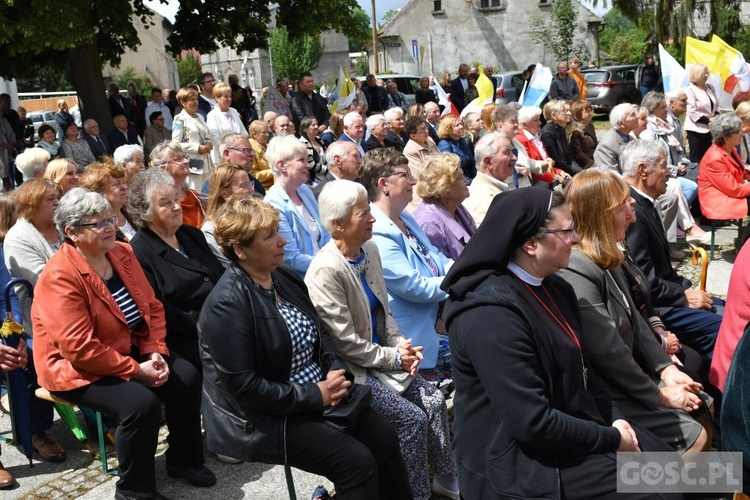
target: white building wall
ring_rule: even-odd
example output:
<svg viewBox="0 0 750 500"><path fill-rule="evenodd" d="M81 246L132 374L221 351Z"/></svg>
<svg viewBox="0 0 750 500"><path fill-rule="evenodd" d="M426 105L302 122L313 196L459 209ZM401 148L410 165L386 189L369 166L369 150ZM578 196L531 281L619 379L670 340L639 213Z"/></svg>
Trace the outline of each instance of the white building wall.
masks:
<svg viewBox="0 0 750 500"><path fill-rule="evenodd" d="M381 64L380 72L389 71L396 73L417 73L419 68L416 60L412 56L412 39L417 39L419 45L425 47L422 73L429 73L431 68L436 75L445 70L455 73L459 64L477 62L493 65L496 72L522 69L532 63L541 62L546 65L555 64L555 56L531 38L530 29L533 16L547 16L551 9L548 2L537 0L500 0L501 8L480 10L480 0L442 0L440 13L433 12L434 2L427 0L411 0L380 34L379 54L384 51L385 67ZM588 30L587 22L601 20L578 3L574 2L579 14L578 39L583 40L592 58L596 56L596 44L594 34Z"/></svg>

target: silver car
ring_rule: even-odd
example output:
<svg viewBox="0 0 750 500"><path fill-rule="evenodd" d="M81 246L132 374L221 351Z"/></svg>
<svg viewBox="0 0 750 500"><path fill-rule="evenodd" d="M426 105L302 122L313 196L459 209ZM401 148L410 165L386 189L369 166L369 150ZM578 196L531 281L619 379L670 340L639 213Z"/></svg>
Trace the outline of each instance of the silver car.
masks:
<svg viewBox="0 0 750 500"><path fill-rule="evenodd" d="M496 104L504 104L518 101L519 96L516 91L516 87L522 79L522 72L518 71L513 71L497 74L493 74L492 77L496 84L495 101Z"/></svg>
<svg viewBox="0 0 750 500"><path fill-rule="evenodd" d="M35 132L34 135L34 141L36 142L39 140L38 131L41 125L45 123L53 127L57 135L58 126L55 120L55 110L46 110L44 111L35 111L27 113L27 118L31 119L33 123Z"/></svg>

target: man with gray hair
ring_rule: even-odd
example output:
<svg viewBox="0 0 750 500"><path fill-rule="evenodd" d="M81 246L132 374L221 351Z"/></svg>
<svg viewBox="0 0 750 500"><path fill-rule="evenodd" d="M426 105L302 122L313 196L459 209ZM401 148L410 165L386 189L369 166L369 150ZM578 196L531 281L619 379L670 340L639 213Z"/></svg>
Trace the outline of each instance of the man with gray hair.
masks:
<svg viewBox="0 0 750 500"><path fill-rule="evenodd" d="M578 85L574 79L568 75L568 69L567 62L564 61L557 64L557 72L554 76L550 86L549 95L550 100L562 100L570 102L574 102L578 100L580 95L580 91Z"/></svg>
<svg viewBox="0 0 750 500"><path fill-rule="evenodd" d="M428 132L433 141L437 144L441 141L437 133L440 121L441 115L440 109L437 103L430 101L424 104L425 116L428 126Z"/></svg>
<svg viewBox="0 0 750 500"><path fill-rule="evenodd" d="M104 156L113 152L110 148L109 142L107 138L100 135L100 131L99 124L93 119L88 119L83 122L83 126L85 133L83 138L88 144L93 154L97 161L101 161Z"/></svg>
<svg viewBox="0 0 750 500"><path fill-rule="evenodd" d="M674 134L679 144L679 148L682 152L683 156L687 156L685 154L684 140L685 138L683 126L680 117L686 112L687 104L687 96L683 88L680 88L670 91L665 94L668 107L668 122L672 127L674 131Z"/></svg>
<svg viewBox="0 0 750 500"><path fill-rule="evenodd" d="M354 181L358 178L361 157L354 143L347 141L340 140L332 143L326 151L326 155L328 170L325 176L313 189L313 193L317 199L325 185L330 182L337 179L342 179Z"/></svg>
<svg viewBox="0 0 750 500"><path fill-rule="evenodd" d="M619 164L620 152L621 148L631 140L630 132L636 129L638 125L638 118L635 106L629 103L622 103L615 106L610 113L610 121L612 129L604 135L597 145L594 154L594 163L596 167L609 169L621 175L622 172Z"/></svg>
<svg viewBox="0 0 750 500"><path fill-rule="evenodd" d="M622 174L625 181L630 187L631 196L635 199L636 222L631 225L626 236L627 251L647 278L651 291L651 303L656 309L666 329L676 334L682 343L698 351L706 360L710 360L723 312L723 302L698 289L691 289L692 284L689 280L678 275L671 266L669 243L654 203L657 198L666 192L669 172L664 151L657 141L635 140L623 147L621 157Z"/></svg>
<svg viewBox="0 0 750 500"><path fill-rule="evenodd" d="M510 187L503 181L512 176L516 159L510 139L497 132L493 132L485 135L478 141L475 147L475 155L477 174L468 188L470 196L463 201L463 206L467 209L474 219L478 227L483 220L492 201L496 195L508 191Z"/></svg>
<svg viewBox="0 0 750 500"><path fill-rule="evenodd" d="M353 111L346 114L343 119L343 134L337 139L340 140L352 142L357 146L360 156L364 156L365 150L365 144L363 138L365 134L365 126L363 118L359 113Z"/></svg>

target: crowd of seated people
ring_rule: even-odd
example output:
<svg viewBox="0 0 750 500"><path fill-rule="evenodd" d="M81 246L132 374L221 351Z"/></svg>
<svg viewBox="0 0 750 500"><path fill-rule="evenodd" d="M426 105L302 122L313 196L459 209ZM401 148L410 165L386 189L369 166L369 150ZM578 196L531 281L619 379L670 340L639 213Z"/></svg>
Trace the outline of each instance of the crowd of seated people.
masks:
<svg viewBox="0 0 750 500"><path fill-rule="evenodd" d="M420 89L421 103L406 109L396 91L387 101L369 86L362 99L374 99L363 116L361 106L322 116L307 74L294 98L299 117L273 113L247 124L233 106L232 88L203 73L199 89L180 89L169 140L149 144L148 159L126 113L108 142L123 143L99 157L93 149L101 140L89 121L85 138L66 120L61 143L40 128L41 144L15 158L25 180L7 202L17 217L0 215L4 257L0 282L23 276L34 284L34 299L20 287L11 297L14 315L28 334L17 350L0 346L0 369L26 369L30 389L40 385L56 396L114 418L119 475L115 498L158 497L154 457L163 403L168 430L167 474L197 487L211 487L217 478L205 465L201 427L209 450L227 464L245 461L285 464L328 477L340 498L391 498L608 497L615 489L614 452L675 450L686 455L712 447L713 416L721 411L723 389L742 390L736 358L750 314L743 313L748 286L741 271L733 274L727 306L675 272L670 244L681 231L688 243L705 244L708 238L689 210L695 198L708 219L738 219L748 214L748 99L733 112L714 116L711 89L698 73L689 89L666 95L649 90L639 107L621 104L610 113L611 130L597 138L589 102L553 99L541 108L490 104L459 117L443 116L427 82ZM31 415L34 447L43 460L65 460L65 450L45 433L52 427L52 405L33 399ZM329 412L363 389L371 396L356 420L344 428L325 424ZM445 375L454 380L455 421L450 425L444 395L434 382ZM722 411L737 447L740 416ZM0 489L14 481L0 466ZM465 79L460 70L452 89ZM652 493L626 498L658 498Z"/></svg>

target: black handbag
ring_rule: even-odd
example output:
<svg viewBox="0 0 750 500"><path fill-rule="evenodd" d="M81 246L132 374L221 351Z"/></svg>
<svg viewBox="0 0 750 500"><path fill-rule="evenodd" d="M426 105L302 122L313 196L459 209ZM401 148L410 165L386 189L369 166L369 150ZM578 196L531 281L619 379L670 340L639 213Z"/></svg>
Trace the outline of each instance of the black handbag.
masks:
<svg viewBox="0 0 750 500"><path fill-rule="evenodd" d="M372 398L370 385L359 384L353 383L345 397L335 406L329 406L324 409L323 416L325 423L342 432L349 432L356 424L370 405Z"/></svg>

